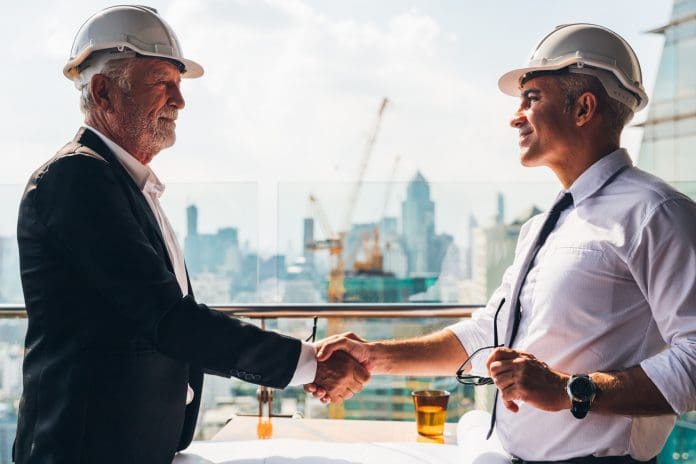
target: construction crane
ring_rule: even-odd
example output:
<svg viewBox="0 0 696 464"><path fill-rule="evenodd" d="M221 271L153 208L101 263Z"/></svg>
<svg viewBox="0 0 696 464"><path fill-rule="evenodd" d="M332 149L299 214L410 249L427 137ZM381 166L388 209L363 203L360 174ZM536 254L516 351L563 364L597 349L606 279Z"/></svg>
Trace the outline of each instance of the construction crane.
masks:
<svg viewBox="0 0 696 464"><path fill-rule="evenodd" d="M384 97L380 106L374 126L367 140L362 159L360 164L356 182L350 197L344 223L344 231L349 230L354 212L362 187L364 178L380 128L383 114L389 102L388 98Z"/></svg>
<svg viewBox="0 0 696 464"><path fill-rule="evenodd" d="M379 224L375 223L372 233L372 239L365 236L363 242L365 261L354 261L353 268L356 273L370 274L375 275L384 275L384 260L380 240ZM400 156L396 155L394 161L389 180L386 187L385 197L382 212L379 218L385 219L393 188L393 183L400 160ZM390 241L385 242L385 248L390 248Z"/></svg>
<svg viewBox="0 0 696 464"><path fill-rule="evenodd" d="M331 259L329 281L327 293L327 298L328 302L343 302L345 292L344 281L344 270L343 249L344 233L335 234L319 201L314 195L310 194L309 199L315 217L318 221L323 232L327 239L316 241L306 244L306 248L313 251L320 250L328 250Z"/></svg>
<svg viewBox="0 0 696 464"><path fill-rule="evenodd" d="M384 97L381 103L372 129L368 136L359 167L356 181L350 196L342 230L338 233L334 233L318 200L314 195L310 195L310 202L324 232L328 238L324 240L316 241L305 245L308 250L329 250L332 261L330 270L327 296L328 302L344 302L345 290L344 282L345 276L345 264L343 256L344 243L347 232L350 228L353 214L362 188L364 176L368 166L379 132L384 111L389 103L389 99Z"/></svg>

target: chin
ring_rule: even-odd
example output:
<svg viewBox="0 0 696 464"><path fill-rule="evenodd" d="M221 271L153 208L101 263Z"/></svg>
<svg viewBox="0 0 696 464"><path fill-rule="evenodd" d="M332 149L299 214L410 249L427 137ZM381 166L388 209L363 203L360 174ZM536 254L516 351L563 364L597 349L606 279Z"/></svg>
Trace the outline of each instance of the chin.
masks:
<svg viewBox="0 0 696 464"><path fill-rule="evenodd" d="M533 150L529 147L521 147L519 159L522 166L529 167L533 167L538 166L542 163L540 161L542 157L538 151Z"/></svg>
<svg viewBox="0 0 696 464"><path fill-rule="evenodd" d="M162 134L157 137L158 140L156 142L160 150L170 147L174 145L176 141L176 136L173 130L170 133Z"/></svg>
<svg viewBox="0 0 696 464"><path fill-rule="evenodd" d="M167 138L162 145L162 149L167 148L168 148L174 145L176 141L176 137L175 135L171 135L173 136Z"/></svg>

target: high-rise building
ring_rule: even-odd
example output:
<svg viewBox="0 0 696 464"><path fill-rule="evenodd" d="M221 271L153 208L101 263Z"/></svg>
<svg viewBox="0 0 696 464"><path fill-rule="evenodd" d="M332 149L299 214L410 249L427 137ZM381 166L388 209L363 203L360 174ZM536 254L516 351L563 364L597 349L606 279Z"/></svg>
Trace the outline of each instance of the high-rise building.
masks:
<svg viewBox="0 0 696 464"><path fill-rule="evenodd" d="M314 218L304 218L303 223L303 256L305 260L305 265L308 270L312 271L314 268L314 252L306 248L307 244L313 243L315 239L314 236Z"/></svg>
<svg viewBox="0 0 696 464"><path fill-rule="evenodd" d="M406 250L409 274L426 274L431 272L428 260L429 246L435 233L435 204L430 198L430 187L423 175L419 171L407 186L407 198L402 204L402 223L403 237Z"/></svg>
<svg viewBox="0 0 696 464"><path fill-rule="evenodd" d="M669 23L652 31L663 35L665 40L655 86L646 120L640 124L644 129L643 138L637 165L673 184L681 191L696 199L696 155L694 151L696 147L696 0L675 0Z"/></svg>
<svg viewBox="0 0 696 464"><path fill-rule="evenodd" d="M505 220L505 201L504 196L502 192L497 192L497 204L495 224L503 224Z"/></svg>
<svg viewBox="0 0 696 464"><path fill-rule="evenodd" d="M496 288L500 285L505 269L513 262L516 245L520 230L523 224L533 216L541 212L538 208L533 207L509 224L495 224L489 227L475 228L473 232L472 275L474 289L468 296L475 302L484 302L488 300Z"/></svg>
<svg viewBox="0 0 696 464"><path fill-rule="evenodd" d="M0 303L21 303L23 300L23 295L19 272L19 256L16 237L0 237Z"/></svg>
<svg viewBox="0 0 696 464"><path fill-rule="evenodd" d="M406 199L402 204L402 236L404 249L407 258L408 272L410 276L435 275L440 273L443 260L453 242L453 237L445 234L435 235L435 205L430 196L430 186L421 172L417 172L413 179L408 185Z"/></svg>
<svg viewBox="0 0 696 464"><path fill-rule="evenodd" d="M473 214L470 214L468 222L467 235L467 242L464 250L462 274L462 279L469 280L472 278L473 259L473 238L475 229L478 227L478 222Z"/></svg>
<svg viewBox="0 0 696 464"><path fill-rule="evenodd" d="M216 234L199 234L198 229L198 211L196 205L192 205L187 208L187 234L184 247L188 271L192 274L236 272L240 270L241 264L241 253L239 248L238 233L237 228L220 228Z"/></svg>

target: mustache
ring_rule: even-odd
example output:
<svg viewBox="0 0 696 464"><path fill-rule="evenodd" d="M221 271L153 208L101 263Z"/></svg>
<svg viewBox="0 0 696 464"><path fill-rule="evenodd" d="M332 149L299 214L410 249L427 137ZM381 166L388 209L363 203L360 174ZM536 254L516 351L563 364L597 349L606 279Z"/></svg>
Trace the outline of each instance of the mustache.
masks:
<svg viewBox="0 0 696 464"><path fill-rule="evenodd" d="M168 119L175 120L178 118L178 111L177 109L169 108L164 108L159 115L159 118L164 118Z"/></svg>

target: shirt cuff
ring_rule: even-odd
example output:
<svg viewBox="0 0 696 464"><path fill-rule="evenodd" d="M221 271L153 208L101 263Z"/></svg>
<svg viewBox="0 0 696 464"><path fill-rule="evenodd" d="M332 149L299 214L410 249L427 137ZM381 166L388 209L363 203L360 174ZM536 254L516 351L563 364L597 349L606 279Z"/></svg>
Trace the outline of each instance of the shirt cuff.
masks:
<svg viewBox="0 0 696 464"><path fill-rule="evenodd" d="M690 376L693 371L693 362L694 356L681 346L674 344L671 348L642 361L639 365L661 393L677 415L693 410L696 406L696 385Z"/></svg>
<svg viewBox="0 0 696 464"><path fill-rule="evenodd" d="M316 376L317 365L315 348L312 344L302 341L301 351L294 374L288 385L289 386L295 386L308 384L313 382Z"/></svg>
<svg viewBox="0 0 696 464"><path fill-rule="evenodd" d="M457 338L469 357L478 349L493 344L488 342L481 333L480 328L476 325L472 319L467 319L448 326L446 329L450 330ZM485 362L490 353L479 353L470 360L471 370L470 374L488 376ZM463 358L460 362L464 362Z"/></svg>
<svg viewBox="0 0 696 464"><path fill-rule="evenodd" d="M188 405L193 401L194 397L194 391L191 387L190 384L187 384L187 390L186 405Z"/></svg>

